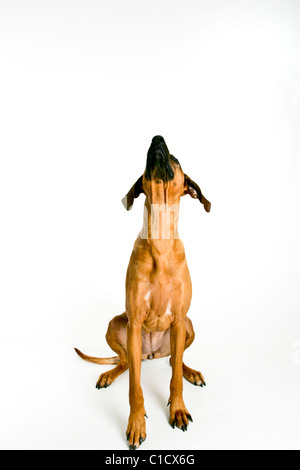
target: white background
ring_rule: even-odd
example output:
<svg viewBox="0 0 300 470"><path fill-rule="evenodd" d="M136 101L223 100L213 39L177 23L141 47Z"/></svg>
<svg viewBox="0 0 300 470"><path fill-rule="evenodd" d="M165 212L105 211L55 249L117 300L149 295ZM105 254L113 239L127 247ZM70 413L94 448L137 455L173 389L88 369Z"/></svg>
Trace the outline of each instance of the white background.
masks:
<svg viewBox="0 0 300 470"><path fill-rule="evenodd" d="M110 367L84 363L73 351L74 345L90 355L108 356L112 354L104 339L109 319L124 311L124 286L126 270L133 243L141 227L144 195L127 214L120 201L144 170L147 149L154 135L163 134L171 152L179 159L185 172L199 184L205 196L212 202L212 213L206 214L200 204L187 196L182 199L179 225L193 281L194 295L190 312L197 338L185 355L185 363L203 372L207 382L206 390L184 383L184 400L194 420L186 434L169 426L167 404L171 371L167 359L142 363L142 382L148 416L146 449L277 449L300 448L300 309L299 190L300 112L300 5L298 0L128 0L28 1L0 0L0 123L1 317L0 340L0 447L6 449L127 449L125 436L128 414L128 371L108 389L99 391L94 388L99 375Z"/></svg>

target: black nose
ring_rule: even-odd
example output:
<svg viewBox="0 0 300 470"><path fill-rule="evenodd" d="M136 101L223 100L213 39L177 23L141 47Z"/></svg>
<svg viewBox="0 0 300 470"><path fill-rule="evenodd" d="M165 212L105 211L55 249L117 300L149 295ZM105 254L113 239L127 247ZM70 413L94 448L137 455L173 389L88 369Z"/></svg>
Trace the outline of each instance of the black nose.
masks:
<svg viewBox="0 0 300 470"><path fill-rule="evenodd" d="M153 137L152 142L153 144L164 143L165 143L165 141L163 137L158 135L158 136Z"/></svg>

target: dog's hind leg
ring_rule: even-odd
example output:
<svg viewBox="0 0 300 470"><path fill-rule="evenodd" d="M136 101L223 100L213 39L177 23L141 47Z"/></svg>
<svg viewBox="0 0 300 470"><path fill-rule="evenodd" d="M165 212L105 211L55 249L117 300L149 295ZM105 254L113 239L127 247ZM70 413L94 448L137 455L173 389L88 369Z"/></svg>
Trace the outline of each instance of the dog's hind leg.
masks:
<svg viewBox="0 0 300 470"><path fill-rule="evenodd" d="M183 375L186 380L193 384L201 387L206 386L205 380L201 372L195 370L187 366L183 362ZM195 335L192 323L190 319L187 316L185 321L186 327L186 335L185 350L194 342ZM170 355L170 343L169 334L167 334L165 339L165 343L162 348L163 354L154 357L164 357ZM170 362L171 364L171 357Z"/></svg>
<svg viewBox="0 0 300 470"><path fill-rule="evenodd" d="M96 385L96 389L106 388L112 384L115 380L119 376L128 369L127 348L127 324L128 320L125 312L124 314L114 317L109 324L106 336L106 340L111 349L118 354L119 358L118 365L114 368L100 375Z"/></svg>
<svg viewBox="0 0 300 470"><path fill-rule="evenodd" d="M201 387L206 386L205 380L201 372L195 370L190 368L183 363L183 375L186 380L195 385L197 385ZM193 327L191 320L187 317L186 318L186 340L185 349L187 349L192 343L194 341L195 335Z"/></svg>

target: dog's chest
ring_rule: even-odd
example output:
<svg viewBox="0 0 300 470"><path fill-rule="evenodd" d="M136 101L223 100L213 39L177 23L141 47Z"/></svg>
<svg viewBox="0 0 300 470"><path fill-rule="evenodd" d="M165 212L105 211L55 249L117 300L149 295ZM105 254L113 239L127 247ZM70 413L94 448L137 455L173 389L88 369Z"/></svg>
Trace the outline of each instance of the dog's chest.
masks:
<svg viewBox="0 0 300 470"><path fill-rule="evenodd" d="M164 331L169 328L174 319L173 306L172 295L169 289L163 288L159 288L159 286L148 291L144 298L146 303L147 314L146 319L144 322L144 328L148 331Z"/></svg>

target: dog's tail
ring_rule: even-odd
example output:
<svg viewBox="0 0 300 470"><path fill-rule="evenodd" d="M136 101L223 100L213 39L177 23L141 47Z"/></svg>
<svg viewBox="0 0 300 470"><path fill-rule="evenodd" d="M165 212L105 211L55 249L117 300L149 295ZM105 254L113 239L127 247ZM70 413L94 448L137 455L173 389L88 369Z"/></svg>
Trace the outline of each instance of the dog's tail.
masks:
<svg viewBox="0 0 300 470"><path fill-rule="evenodd" d="M118 364L120 361L118 356L106 358L101 358L91 357L84 354L76 348L74 348L77 354L84 360L92 363L105 365L112 364Z"/></svg>

